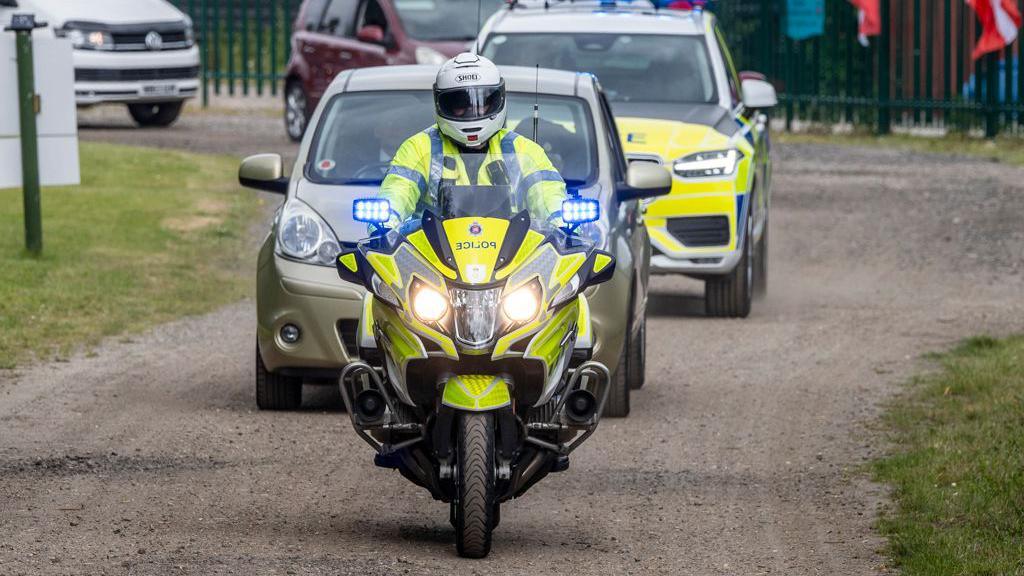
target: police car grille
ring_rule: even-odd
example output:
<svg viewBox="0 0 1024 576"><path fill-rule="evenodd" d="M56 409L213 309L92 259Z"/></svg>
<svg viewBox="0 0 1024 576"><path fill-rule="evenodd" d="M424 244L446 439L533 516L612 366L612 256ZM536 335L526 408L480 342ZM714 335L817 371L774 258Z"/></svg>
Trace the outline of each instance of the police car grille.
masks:
<svg viewBox="0 0 1024 576"><path fill-rule="evenodd" d="M685 246L690 247L701 247L728 246L730 238L729 221L726 216L710 216L706 217L689 217L668 219L667 230Z"/></svg>

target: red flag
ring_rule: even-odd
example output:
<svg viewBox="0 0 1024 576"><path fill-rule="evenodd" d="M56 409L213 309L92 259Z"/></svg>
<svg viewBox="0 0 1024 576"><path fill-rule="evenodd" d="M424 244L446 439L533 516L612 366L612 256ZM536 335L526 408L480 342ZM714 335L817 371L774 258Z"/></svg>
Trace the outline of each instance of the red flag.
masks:
<svg viewBox="0 0 1024 576"><path fill-rule="evenodd" d="M972 56L975 60L988 53L997 51L1010 44L1017 38L1018 30L1022 24L1022 17L1016 5L1016 0L965 0L974 9L982 26L983 32L975 47Z"/></svg>
<svg viewBox="0 0 1024 576"><path fill-rule="evenodd" d="M868 37L880 35L881 31L880 0L849 0L858 10L858 40L865 48L868 44Z"/></svg>

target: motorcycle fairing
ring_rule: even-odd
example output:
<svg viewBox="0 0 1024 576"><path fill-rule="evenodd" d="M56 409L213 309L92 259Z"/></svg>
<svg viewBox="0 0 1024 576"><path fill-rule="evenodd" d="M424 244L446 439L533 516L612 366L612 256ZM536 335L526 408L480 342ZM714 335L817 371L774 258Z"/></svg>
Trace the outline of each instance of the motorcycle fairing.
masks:
<svg viewBox="0 0 1024 576"><path fill-rule="evenodd" d="M453 376L446 381L442 397L442 404L452 408L471 411L486 411L499 409L511 404L511 397L508 384L502 376L473 374Z"/></svg>

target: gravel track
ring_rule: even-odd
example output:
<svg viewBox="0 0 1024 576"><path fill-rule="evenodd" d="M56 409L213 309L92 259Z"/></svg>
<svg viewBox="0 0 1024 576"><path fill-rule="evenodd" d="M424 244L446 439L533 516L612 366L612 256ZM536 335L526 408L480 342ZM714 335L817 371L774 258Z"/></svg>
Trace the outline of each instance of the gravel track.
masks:
<svg viewBox="0 0 1024 576"><path fill-rule="evenodd" d="M887 572L880 538L870 529L886 493L863 478L863 463L886 448L870 424L900 382L924 365L919 356L977 332L1000 334L1024 330L1024 211L1020 199L1024 169L966 158L834 146L776 145L770 292L747 320L704 319L700 284L676 277L656 277L650 307L647 386L634 394L631 418L608 421L573 457L569 472L550 476L522 499L504 506L491 557L478 562L456 558L447 508L391 471L373 468L370 451L351 430L334 389L308 387L301 412L257 413L253 395L253 301L164 325L130 341L110 341L90 355L0 374L0 574L788 574L867 574ZM151 131L83 129L83 137L240 154L293 147L282 142L276 117L185 118L173 137ZM252 142L276 129L277 140L256 150Z"/></svg>

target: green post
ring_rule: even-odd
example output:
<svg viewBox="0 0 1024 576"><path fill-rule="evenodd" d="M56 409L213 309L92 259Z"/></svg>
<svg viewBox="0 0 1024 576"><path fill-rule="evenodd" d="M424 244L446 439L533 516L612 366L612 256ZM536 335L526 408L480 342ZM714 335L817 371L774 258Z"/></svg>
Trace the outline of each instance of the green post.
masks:
<svg viewBox="0 0 1024 576"><path fill-rule="evenodd" d="M35 92L32 41L32 32L35 28L44 27L46 23L37 23L32 14L15 14L6 30L16 32L16 43L22 170L22 178L26 248L34 256L42 253L42 235L38 141L36 118L39 102Z"/></svg>
<svg viewBox="0 0 1024 576"><path fill-rule="evenodd" d="M878 37L878 56L879 60L878 71L878 126L877 131L880 136L891 132L890 84L890 38L891 30L890 23L889 0L881 0L880 4L881 20L881 33Z"/></svg>
<svg viewBox="0 0 1024 576"><path fill-rule="evenodd" d="M986 64L985 70L987 79L985 115L985 136L990 139L994 138L998 135L999 129L999 78L998 76L1000 56L999 51L994 51L985 56ZM979 78L979 92L981 82Z"/></svg>

